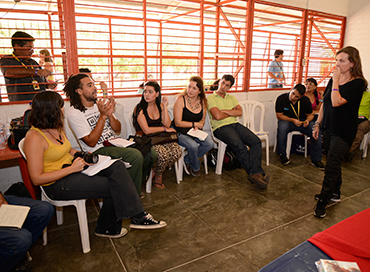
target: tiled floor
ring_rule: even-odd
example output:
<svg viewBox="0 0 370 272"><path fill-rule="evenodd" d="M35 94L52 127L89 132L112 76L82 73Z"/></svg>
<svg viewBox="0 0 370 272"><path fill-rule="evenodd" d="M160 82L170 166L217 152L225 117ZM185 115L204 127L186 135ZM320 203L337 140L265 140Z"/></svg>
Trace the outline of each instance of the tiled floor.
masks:
<svg viewBox="0 0 370 272"><path fill-rule="evenodd" d="M257 271L287 251L319 232L358 212L370 207L370 158L361 160L359 153L352 163L343 163L342 203L330 205L325 219L318 219L313 216L314 194L319 193L324 173L310 165L310 159L299 155L292 154L291 159L292 163L283 167L277 155L271 152L269 167L262 163L267 174L271 176L269 187L265 190L261 190L250 183L244 170L240 169L229 172L225 171L219 177L211 167L208 175L203 174L198 178L186 176L178 186L175 181L174 170L166 171L164 181L167 189L161 190L154 188L143 200L144 206L156 219L165 220L169 226L159 230L130 230L125 237L118 239L99 238L94 235L97 213L96 203L91 200L87 201L91 249L86 255L82 253L79 231L76 215L73 207L66 207L64 225L58 226L54 217L48 226L48 245L44 247L41 238L31 250L33 271L49 272L64 271L171 271L175 272L186 271L196 272L201 271ZM128 228L130 220L124 220L123 225Z"/></svg>

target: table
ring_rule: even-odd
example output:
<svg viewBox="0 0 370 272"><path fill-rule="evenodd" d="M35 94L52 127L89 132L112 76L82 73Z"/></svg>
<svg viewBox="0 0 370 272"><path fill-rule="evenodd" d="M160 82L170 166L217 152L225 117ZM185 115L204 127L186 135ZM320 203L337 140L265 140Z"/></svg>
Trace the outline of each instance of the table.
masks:
<svg viewBox="0 0 370 272"><path fill-rule="evenodd" d="M30 193L32 198L36 200L36 196L35 187L31 181L28 173L27 164L25 160L21 154L19 150L13 150L6 146L6 148L1 150L0 151L0 161L5 161L14 159L18 159L18 161L20 168L22 176L23 182Z"/></svg>

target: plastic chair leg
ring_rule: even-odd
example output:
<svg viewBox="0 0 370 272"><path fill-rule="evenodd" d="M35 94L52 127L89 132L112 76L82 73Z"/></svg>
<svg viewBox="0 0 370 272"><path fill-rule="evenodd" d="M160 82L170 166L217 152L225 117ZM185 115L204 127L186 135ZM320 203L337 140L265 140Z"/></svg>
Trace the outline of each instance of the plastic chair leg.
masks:
<svg viewBox="0 0 370 272"><path fill-rule="evenodd" d="M207 162L208 164L207 159L207 154L205 154L203 158L204 166L205 170L205 174L208 174L208 166Z"/></svg>
<svg viewBox="0 0 370 272"><path fill-rule="evenodd" d="M292 133L288 133L287 138L286 154L287 154L286 156L289 160L290 156L292 141L292 137L293 137Z"/></svg>
<svg viewBox="0 0 370 272"><path fill-rule="evenodd" d="M76 203L76 207L79 224L81 238L82 248L84 253L88 253L91 249L90 247L89 236L88 224L87 220L86 205L85 200L77 200Z"/></svg>
<svg viewBox="0 0 370 272"><path fill-rule="evenodd" d="M152 182L153 176L153 171L155 170L151 170L150 173L150 175L147 181L146 186L146 193L151 193Z"/></svg>
<svg viewBox="0 0 370 272"><path fill-rule="evenodd" d="M57 221L57 225L62 225L64 221L63 216L63 207L56 207L56 213Z"/></svg>
<svg viewBox="0 0 370 272"><path fill-rule="evenodd" d="M216 169L215 173L219 175L223 174L222 173L222 169L224 156L225 155L226 147L227 145L223 143L219 143L218 148L217 160Z"/></svg>
<svg viewBox="0 0 370 272"><path fill-rule="evenodd" d="M266 165L269 166L269 142L268 137L264 140L267 140L265 141L266 147L265 145L266 151Z"/></svg>
<svg viewBox="0 0 370 272"><path fill-rule="evenodd" d="M43 246L46 246L47 244L47 227L45 227L45 229L43 231Z"/></svg>

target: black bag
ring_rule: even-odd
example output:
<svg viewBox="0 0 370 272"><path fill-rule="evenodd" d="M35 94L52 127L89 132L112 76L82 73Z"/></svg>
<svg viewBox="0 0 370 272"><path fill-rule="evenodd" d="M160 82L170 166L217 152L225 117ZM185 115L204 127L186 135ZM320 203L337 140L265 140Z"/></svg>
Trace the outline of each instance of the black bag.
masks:
<svg viewBox="0 0 370 272"><path fill-rule="evenodd" d="M128 140L131 140L135 142L136 143L130 146L129 147L138 149L142 154L145 157L150 150L152 146L151 141L151 139L146 136L140 136L136 135L134 136L130 135Z"/></svg>
<svg viewBox="0 0 370 272"><path fill-rule="evenodd" d="M23 139L30 128L29 122L28 121L28 117L31 111L30 109L29 109L25 111L23 116L16 118L12 119L10 123L10 135L8 139L8 144L9 148L15 150L19 150L18 146L19 142Z"/></svg>
<svg viewBox="0 0 370 272"><path fill-rule="evenodd" d="M160 133L155 133L147 135L151 140L151 143L154 147L154 145L163 144L174 142L178 142L179 140L177 134L177 132L158 132Z"/></svg>
<svg viewBox="0 0 370 272"><path fill-rule="evenodd" d="M241 168L241 165L238 160L235 153L234 152L228 145L225 152L225 154L223 164L223 168L228 171L236 169Z"/></svg>
<svg viewBox="0 0 370 272"><path fill-rule="evenodd" d="M26 197L31 198L31 196L29 192L23 182L19 182L12 184L8 189L8 190L4 192L4 195L13 195L19 197Z"/></svg>
<svg viewBox="0 0 370 272"><path fill-rule="evenodd" d="M214 148L210 150L207 155L207 162L208 166L212 167L216 167L217 163L217 159L218 149L214 149Z"/></svg>

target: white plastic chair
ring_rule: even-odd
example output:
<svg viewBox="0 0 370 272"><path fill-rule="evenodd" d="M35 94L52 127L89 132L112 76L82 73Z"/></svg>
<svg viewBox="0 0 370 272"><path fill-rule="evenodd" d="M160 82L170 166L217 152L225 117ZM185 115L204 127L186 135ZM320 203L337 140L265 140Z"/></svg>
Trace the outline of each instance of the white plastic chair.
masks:
<svg viewBox="0 0 370 272"><path fill-rule="evenodd" d="M367 153L368 147L370 136L370 132L369 132L365 134L362 141L360 146L360 150L363 150L362 158L366 158L367 157Z"/></svg>
<svg viewBox="0 0 370 272"><path fill-rule="evenodd" d="M265 140L266 148L266 164L268 167L269 163L269 137L268 132L264 131L263 128L265 111L265 107L261 102L250 100L245 100L245 101L238 102L242 109L242 124L248 128L262 140ZM256 130L255 121L256 115L259 108L260 114L260 120L258 128L258 130Z"/></svg>
<svg viewBox="0 0 370 272"><path fill-rule="evenodd" d="M225 152L226 150L227 144L222 141L216 137L214 136L210 121L210 117L208 111L207 114L203 130L207 132L211 133L212 139L216 142L218 147L217 160L215 172L216 174L221 175L222 173L222 169Z"/></svg>
<svg viewBox="0 0 370 272"><path fill-rule="evenodd" d="M134 135L136 131L133 124L133 111L131 111L128 115L129 120L125 120L128 125L128 132L132 134L128 134L130 135ZM151 193L153 173L152 172L154 171L150 171L150 175L147 181L146 186L146 191L147 193ZM176 181L178 185L182 179L179 175L179 162L175 162L174 167L175 169Z"/></svg>
<svg viewBox="0 0 370 272"><path fill-rule="evenodd" d="M291 148L292 143L292 139L294 135L302 135L302 133L298 131L290 131L287 136L286 155L288 159L290 158ZM305 140L305 157L307 157L307 143L308 137L305 135L304 134ZM277 142L277 137L276 135L273 152L276 152Z"/></svg>
<svg viewBox="0 0 370 272"><path fill-rule="evenodd" d="M50 203L56 207L56 216L58 225L63 225L63 207L72 205L76 207L77 215L79 223L79 227L80 231L83 253L87 253L91 250L90 246L88 225L86 209L86 199L72 200L66 200L62 201L58 200L51 200L46 194L42 186L40 186L41 190L41 200L46 201ZM23 157L26 159L24 152L24 139L22 139L19 144L19 149ZM43 232L43 245L46 246L47 244L47 228L45 228Z"/></svg>

